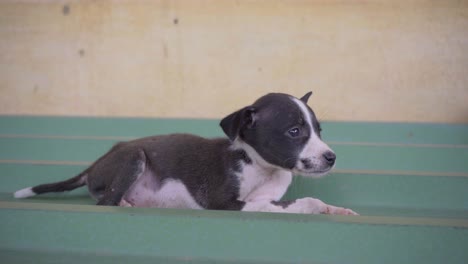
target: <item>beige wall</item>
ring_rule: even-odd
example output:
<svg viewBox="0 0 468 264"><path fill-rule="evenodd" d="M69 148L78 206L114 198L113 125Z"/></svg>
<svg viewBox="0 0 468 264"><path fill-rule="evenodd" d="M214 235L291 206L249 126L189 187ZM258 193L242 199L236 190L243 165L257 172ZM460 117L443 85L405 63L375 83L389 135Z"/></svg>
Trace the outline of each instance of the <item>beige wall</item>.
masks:
<svg viewBox="0 0 468 264"><path fill-rule="evenodd" d="M121 116L198 117L218 118L249 103L266 92L279 91L300 96L310 90L315 91L310 103L321 119L338 120L416 121L468 123L468 1L273 1L192 1L0 1L0 114L23 114Z"/></svg>

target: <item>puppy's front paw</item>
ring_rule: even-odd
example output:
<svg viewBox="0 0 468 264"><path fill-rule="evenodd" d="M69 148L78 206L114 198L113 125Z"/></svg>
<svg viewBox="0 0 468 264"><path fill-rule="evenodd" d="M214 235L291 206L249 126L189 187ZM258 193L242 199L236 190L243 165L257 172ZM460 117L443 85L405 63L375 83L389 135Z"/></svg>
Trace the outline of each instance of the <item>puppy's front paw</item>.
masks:
<svg viewBox="0 0 468 264"><path fill-rule="evenodd" d="M330 206L332 205L327 205L327 208L324 214L341 215L360 215L350 209L340 207Z"/></svg>
<svg viewBox="0 0 468 264"><path fill-rule="evenodd" d="M343 215L359 215L359 214L350 209L346 208L339 208L342 210L338 210L340 211L336 214Z"/></svg>
<svg viewBox="0 0 468 264"><path fill-rule="evenodd" d="M308 197L306 198L298 199L293 205L300 209L299 213L323 214L338 215L359 215L350 209L329 205L325 203L318 199Z"/></svg>

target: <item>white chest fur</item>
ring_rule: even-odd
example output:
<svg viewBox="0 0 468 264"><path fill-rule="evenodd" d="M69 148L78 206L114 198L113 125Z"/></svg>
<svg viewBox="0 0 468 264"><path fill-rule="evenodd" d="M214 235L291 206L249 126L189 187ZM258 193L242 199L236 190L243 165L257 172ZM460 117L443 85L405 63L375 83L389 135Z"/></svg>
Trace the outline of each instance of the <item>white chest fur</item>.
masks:
<svg viewBox="0 0 468 264"><path fill-rule="evenodd" d="M254 164L244 164L242 172L238 174L240 184L239 199L248 202L262 200L271 200L278 201L285 193L292 180L292 174L289 172L281 170L267 170L260 168Z"/></svg>
<svg viewBox="0 0 468 264"><path fill-rule="evenodd" d="M240 162L242 167L241 172L237 173L240 182L239 199L247 202L263 200L271 200L278 201L285 193L292 180L292 173L283 169L268 163L249 145L238 138L233 142L232 149L243 149L251 160L251 163Z"/></svg>

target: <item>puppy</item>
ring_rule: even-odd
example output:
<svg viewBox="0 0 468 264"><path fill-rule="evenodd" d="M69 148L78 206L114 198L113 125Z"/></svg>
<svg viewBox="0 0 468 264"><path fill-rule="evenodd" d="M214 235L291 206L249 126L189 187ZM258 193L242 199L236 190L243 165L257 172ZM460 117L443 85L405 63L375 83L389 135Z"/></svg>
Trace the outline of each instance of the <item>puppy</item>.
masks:
<svg viewBox="0 0 468 264"><path fill-rule="evenodd" d="M207 139L189 134L176 134L147 137L117 144L80 174L70 179L60 182L40 185L20 190L13 195L17 198L23 198L49 192L63 192L87 185L91 196L96 200L98 205L144 207L230 210L295 213L357 215L351 210L326 204L320 200L310 197L289 201L279 201L291 183L293 174L314 177L323 176L333 168L336 158L335 153L321 139L321 128L313 111L307 104L311 91L299 99L286 94L276 93L268 94L260 98L251 105L243 108L222 119L220 125L228 138Z"/></svg>

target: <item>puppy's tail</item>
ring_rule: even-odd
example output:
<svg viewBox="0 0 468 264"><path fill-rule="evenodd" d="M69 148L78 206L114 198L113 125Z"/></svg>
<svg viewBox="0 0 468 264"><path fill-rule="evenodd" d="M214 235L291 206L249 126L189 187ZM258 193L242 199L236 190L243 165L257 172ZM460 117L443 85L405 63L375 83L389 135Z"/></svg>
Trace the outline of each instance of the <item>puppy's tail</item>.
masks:
<svg viewBox="0 0 468 264"><path fill-rule="evenodd" d="M22 189L15 192L14 195L15 198L25 198L33 196L44 193L53 192L60 192L69 191L86 185L87 175L87 171L85 171L74 177L64 181L53 183L39 185Z"/></svg>

